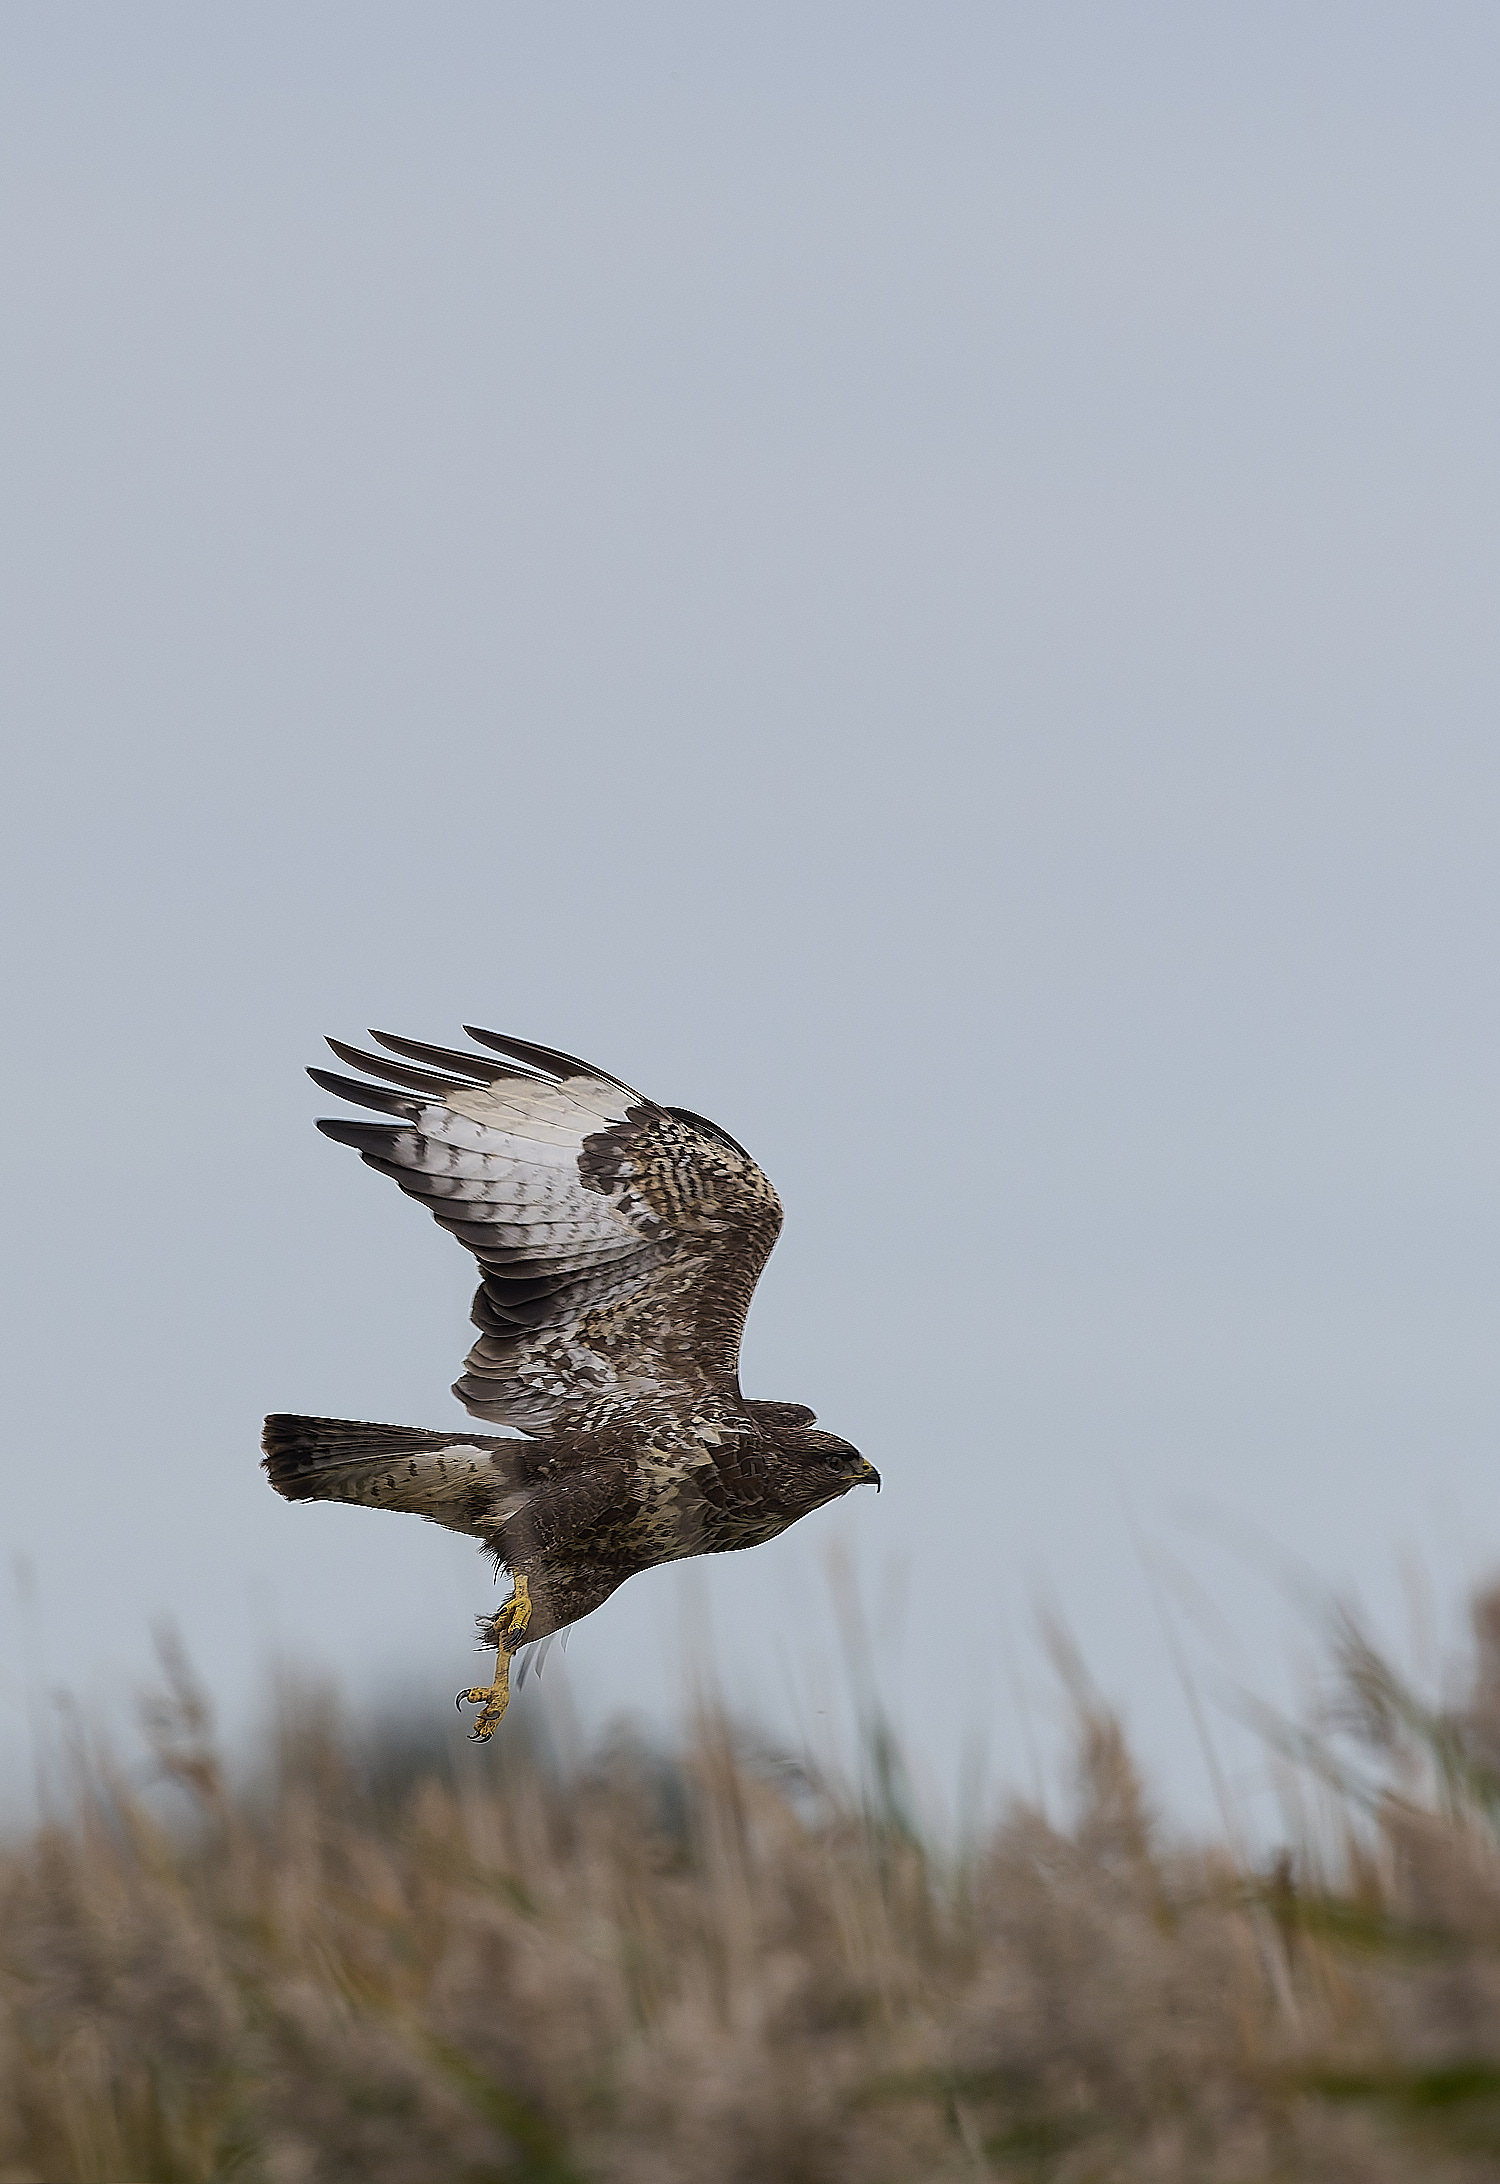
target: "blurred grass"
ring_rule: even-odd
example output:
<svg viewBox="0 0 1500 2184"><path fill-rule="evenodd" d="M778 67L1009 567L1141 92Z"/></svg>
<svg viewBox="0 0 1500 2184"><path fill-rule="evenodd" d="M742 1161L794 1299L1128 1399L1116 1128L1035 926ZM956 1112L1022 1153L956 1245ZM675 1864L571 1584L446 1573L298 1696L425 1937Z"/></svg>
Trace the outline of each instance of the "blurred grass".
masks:
<svg viewBox="0 0 1500 2184"><path fill-rule="evenodd" d="M913 1821L896 1735L870 1712L862 1780L844 1785L758 1754L709 1706L677 1756L621 1741L566 1766L510 1725L480 1765L455 1766L450 1743L416 1720L357 1737L326 1697L282 1693L273 1753L244 1787L231 1787L186 1662L169 1644L146 1722L159 1780L145 1789L79 1746L60 1814L0 1855L0 2184L586 2184L872 2184L984 2177L1060 2184L1496 2178L1500 2169L1500 1591L1478 1602L1467 1692L1444 1709L1410 1689L1351 1620L1332 1633L1329 1705L1312 1724L1272 1730L1317 1792L1301 1839L1257 1871L1225 1846L1174 1843L1154 1817L1120 1728L1073 1664L1077 1789L1066 1825L1018 1802L960 1851L938 1851Z"/></svg>

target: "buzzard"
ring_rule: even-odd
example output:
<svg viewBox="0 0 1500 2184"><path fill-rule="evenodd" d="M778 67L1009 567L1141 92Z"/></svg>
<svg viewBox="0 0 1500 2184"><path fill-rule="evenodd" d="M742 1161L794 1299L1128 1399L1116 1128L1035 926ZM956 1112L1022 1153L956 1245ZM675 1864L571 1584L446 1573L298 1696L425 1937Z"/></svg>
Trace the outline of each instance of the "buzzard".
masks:
<svg viewBox="0 0 1500 2184"><path fill-rule="evenodd" d="M317 1127L418 1201L476 1257L482 1273L471 1316L480 1333L453 1391L475 1418L520 1430L509 1438L284 1415L265 1420L264 1461L271 1483L285 1498L334 1500L413 1513L477 1539L513 1580L513 1596L479 1627L497 1653L493 1683L458 1695L479 1708L473 1734L488 1740L508 1706L510 1656L593 1612L629 1575L671 1560L757 1545L878 1473L848 1442L816 1429L813 1411L795 1403L746 1400L740 1393L737 1356L752 1291L782 1225L779 1196L750 1156L720 1127L684 1109L661 1106L579 1058L468 1026L478 1051L458 1051L371 1031L390 1058L327 1041L360 1080L312 1068L317 1085L388 1120L319 1120Z"/></svg>

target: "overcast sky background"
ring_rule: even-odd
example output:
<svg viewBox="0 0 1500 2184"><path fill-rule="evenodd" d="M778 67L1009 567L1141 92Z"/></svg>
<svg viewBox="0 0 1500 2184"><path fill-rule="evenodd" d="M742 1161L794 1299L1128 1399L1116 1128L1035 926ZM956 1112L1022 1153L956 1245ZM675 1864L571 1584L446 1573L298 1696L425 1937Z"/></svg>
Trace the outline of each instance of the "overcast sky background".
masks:
<svg viewBox="0 0 1500 2184"><path fill-rule="evenodd" d="M886 1478L767 1550L633 1580L518 1703L676 1718L684 1639L709 1625L730 1691L785 1736L819 1735L842 1701L825 1557L841 1541L861 1575L880 1683L933 1787L952 1797L967 1739L1020 1783L1056 1712L1032 1632L1036 1601L1056 1604L1179 1813L1208 1814L1207 1777L1158 1614L1172 1617L1251 1824L1273 1828L1255 1748L1215 1703L1235 1680L1284 1699L1307 1634L1276 1573L1288 1558L1363 1598L1404 1648L1416 1567L1451 1637L1467 1586L1499 1566L1496 933L1500 19L1491 5L1025 6L298 6L13 6L0 23L0 394L8 1176L0 1757L13 1790L27 1778L27 1701L63 1686L125 1734L159 1614L175 1616L237 1735L277 1654L330 1670L361 1709L398 1690L441 1712L475 1671L471 1617L495 1596L471 1546L412 1521L280 1504L257 1468L266 1409L456 1424L471 1262L397 1194L312 1130L320 1036L384 1027L442 1043L472 1020L583 1053L657 1097L715 1116L763 1161L789 1211L745 1344L746 1391L812 1403Z"/></svg>

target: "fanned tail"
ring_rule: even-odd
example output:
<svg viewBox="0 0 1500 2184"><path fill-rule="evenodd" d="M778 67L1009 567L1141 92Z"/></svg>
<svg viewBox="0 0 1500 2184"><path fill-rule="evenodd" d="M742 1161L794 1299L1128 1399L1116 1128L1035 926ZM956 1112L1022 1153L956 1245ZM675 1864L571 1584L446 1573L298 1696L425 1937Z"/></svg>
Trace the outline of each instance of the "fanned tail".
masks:
<svg viewBox="0 0 1500 2184"><path fill-rule="evenodd" d="M357 1421L275 1414L266 1419L262 1440L264 1466L272 1486L287 1500L323 1499L416 1513L449 1529L483 1538L494 1527L499 1505L512 1500L524 1483L522 1451L528 1444L513 1438L451 1433Z"/></svg>

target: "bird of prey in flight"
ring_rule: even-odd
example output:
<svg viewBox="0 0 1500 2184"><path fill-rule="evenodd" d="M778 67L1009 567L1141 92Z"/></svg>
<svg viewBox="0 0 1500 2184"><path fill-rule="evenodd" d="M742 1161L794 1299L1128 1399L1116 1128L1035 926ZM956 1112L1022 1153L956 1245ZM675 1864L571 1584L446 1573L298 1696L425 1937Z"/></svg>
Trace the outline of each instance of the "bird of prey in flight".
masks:
<svg viewBox="0 0 1500 2184"><path fill-rule="evenodd" d="M480 1333L453 1391L476 1419L517 1429L523 1439L274 1414L262 1441L271 1484L288 1500L326 1499L413 1513L477 1539L513 1580L513 1596L479 1627L497 1653L493 1683L458 1696L479 1707L474 1734L487 1740L508 1706L510 1656L593 1612L629 1575L671 1560L757 1545L878 1473L849 1443L817 1429L811 1409L741 1396L737 1357L752 1290L782 1226L781 1201L758 1165L722 1128L684 1109L661 1106L573 1056L466 1026L479 1051L456 1051L372 1031L391 1059L327 1041L362 1080L311 1069L319 1086L386 1119L320 1121L317 1127L425 1206L476 1258L482 1273L471 1316Z"/></svg>

